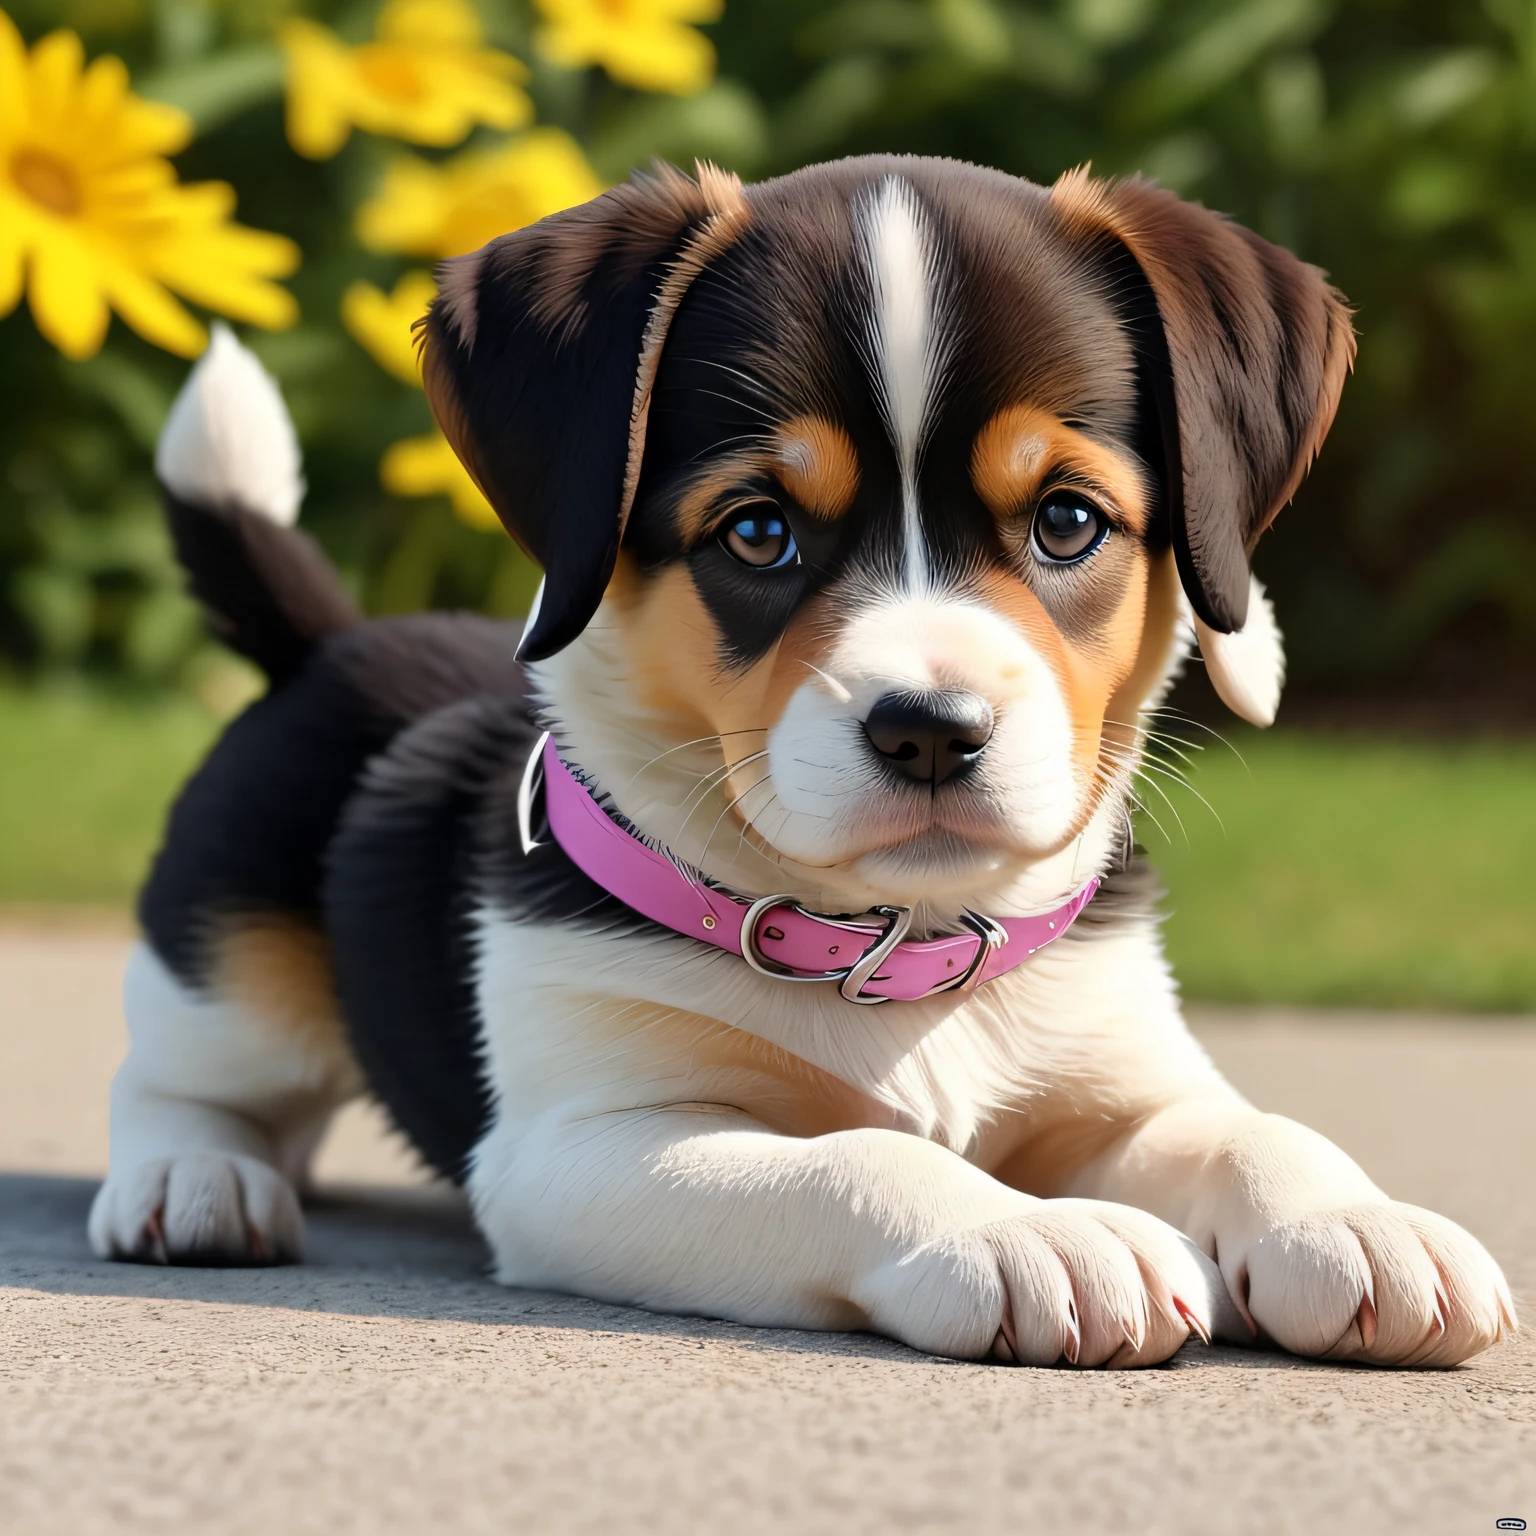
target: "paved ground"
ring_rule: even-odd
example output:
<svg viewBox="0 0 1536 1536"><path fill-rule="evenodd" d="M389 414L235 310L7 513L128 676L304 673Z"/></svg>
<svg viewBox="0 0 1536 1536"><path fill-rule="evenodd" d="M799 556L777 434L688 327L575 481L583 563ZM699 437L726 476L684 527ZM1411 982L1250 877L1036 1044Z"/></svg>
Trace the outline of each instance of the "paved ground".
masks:
<svg viewBox="0 0 1536 1536"><path fill-rule="evenodd" d="M327 1196L310 1214L311 1263L287 1271L162 1271L93 1262L82 1241L86 1207L105 1158L105 1090L122 1042L115 997L124 940L98 929L25 928L0 926L0 1261L0 1528L9 1533L182 1532L882 1532L894 1530L1109 1533L1485 1533L1504 1515L1536 1520L1536 1348L1529 1334L1452 1373L1402 1374L1303 1365L1284 1357L1190 1347L1162 1371L1095 1376L945 1364L871 1338L762 1332L500 1289L482 1279L483 1253L451 1194L425 1186L366 1113L349 1116L322 1156ZM1536 1316L1536 1027L1529 1023L1208 1015L1201 1031L1237 1083L1263 1104L1299 1115L1347 1146L1397 1194L1443 1210L1481 1234L1506 1266L1526 1316Z"/></svg>

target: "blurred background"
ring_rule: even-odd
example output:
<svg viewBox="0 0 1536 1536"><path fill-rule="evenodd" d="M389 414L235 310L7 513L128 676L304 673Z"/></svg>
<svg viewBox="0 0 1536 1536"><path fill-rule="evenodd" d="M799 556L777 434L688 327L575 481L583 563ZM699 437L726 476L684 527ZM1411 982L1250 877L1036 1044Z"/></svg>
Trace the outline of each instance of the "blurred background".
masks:
<svg viewBox="0 0 1536 1536"><path fill-rule="evenodd" d="M519 615L536 581L432 428L409 347L409 325L432 295L431 264L597 192L653 157L713 160L752 180L831 157L874 150L953 155L1045 182L1085 161L1099 174L1138 171L1234 216L1328 270L1357 308L1360 361L1320 464L1257 555L1287 635L1291 680L1278 727L1262 737L1224 718L1193 666L1142 786L1142 837L1169 885L1169 947L1194 998L1505 1011L1536 1008L1536 0L449 0L346 4L276 0L4 0L0 16L0 908L126 909L178 782L257 682L205 638L169 553L151 471L154 438L211 318L228 317L281 382L304 444L309 491L303 515L372 614L451 605Z"/></svg>

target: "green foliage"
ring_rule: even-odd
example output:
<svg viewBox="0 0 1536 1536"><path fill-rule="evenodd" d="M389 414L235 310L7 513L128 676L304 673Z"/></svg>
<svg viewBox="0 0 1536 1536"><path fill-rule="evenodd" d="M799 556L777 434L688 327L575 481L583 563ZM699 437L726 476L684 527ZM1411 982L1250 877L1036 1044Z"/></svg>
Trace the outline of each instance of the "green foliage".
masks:
<svg viewBox="0 0 1536 1536"><path fill-rule="evenodd" d="M1168 836L1143 819L1142 837L1168 888L1166 939L1175 974L1189 996L1222 1001L1530 1012L1536 1008L1536 901L1528 875L1536 859L1536 819L1531 812L1531 785L1536 779L1536 747L1484 745L1458 748L1248 732L1234 738L1242 759L1215 744L1202 753L1191 781L1220 819L1192 795L1164 778L1183 827L1155 792L1143 796Z"/></svg>
<svg viewBox="0 0 1536 1536"><path fill-rule="evenodd" d="M697 153L756 177L837 155L882 149L955 155L1044 181L1085 160L1099 172L1143 171L1232 214L1326 268L1358 308L1361 363L1317 472L1258 557L1287 625L1294 678L1329 687L1385 686L1435 672L1449 679L1536 664L1536 435L1528 429L1536 338L1536 0L811 0L731 0L717 28L721 78L694 99L635 95L596 75L555 70L532 55L526 0L487 0L482 9L492 40L530 61L539 118L575 131L601 174L614 180L654 153L685 161ZM324 165L299 160L282 139L280 62L270 35L276 0L26 0L9 8L29 37L62 22L127 59L139 89L187 107L201 131L179 166L184 177L231 180L244 222L293 235L306 255L293 287L306 317L295 331L257 341L287 391L305 443L311 491L305 514L371 607L420 603L516 606L528 589L497 537L465 530L441 503L402 504L379 491L375 467L385 445L429 426L421 395L384 377L337 323L340 290L359 275L388 284L404 264L364 254L351 234L351 212L374 183L388 146L361 135ZM22 667L97 665L153 678L175 675L195 643L152 511L149 443L182 368L114 326L107 350L90 364L68 365L43 345L20 310L0 324L0 651ZM351 38L368 34L372 7L322 3L307 7Z"/></svg>

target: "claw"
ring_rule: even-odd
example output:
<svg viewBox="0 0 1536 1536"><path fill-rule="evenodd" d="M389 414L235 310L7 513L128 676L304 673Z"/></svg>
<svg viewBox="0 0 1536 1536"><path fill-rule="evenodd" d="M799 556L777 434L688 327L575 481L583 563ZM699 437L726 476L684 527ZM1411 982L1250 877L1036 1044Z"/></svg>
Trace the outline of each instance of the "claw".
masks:
<svg viewBox="0 0 1536 1536"><path fill-rule="evenodd" d="M1134 1354L1140 1352L1146 1336L1147 1323L1144 1308L1140 1317L1120 1318L1119 1324L1124 1340Z"/></svg>
<svg viewBox="0 0 1536 1536"><path fill-rule="evenodd" d="M1063 1355L1072 1366L1077 1364L1081 1346L1081 1330L1075 1300L1069 1301L1067 1319L1068 1337L1063 1348Z"/></svg>
<svg viewBox="0 0 1536 1536"><path fill-rule="evenodd" d="M1433 1331L1433 1337L1437 1340L1444 1336L1447 1329L1446 1318L1449 1308L1449 1303L1441 1287L1437 1281L1434 1292L1434 1306L1432 1323Z"/></svg>
<svg viewBox="0 0 1536 1536"><path fill-rule="evenodd" d="M1363 1349L1369 1351L1374 1344L1378 1331L1377 1312L1368 1286L1363 1295L1356 1317Z"/></svg>
<svg viewBox="0 0 1536 1536"><path fill-rule="evenodd" d="M168 1255L164 1239L163 1222L163 1209L157 1208L148 1217L142 1230L137 1247L138 1254L147 1254L151 1261L162 1264L168 1264Z"/></svg>
<svg viewBox="0 0 1536 1536"><path fill-rule="evenodd" d="M1498 1307L1504 1327L1512 1334L1520 1331L1512 1297L1501 1276L1497 1290Z"/></svg>
<svg viewBox="0 0 1536 1536"><path fill-rule="evenodd" d="M1016 1363L1018 1356L1016 1325L1012 1314L1011 1297L1005 1284L999 1334L993 1345L994 1356ZM999 1345L1006 1352L998 1355Z"/></svg>
<svg viewBox="0 0 1536 1536"><path fill-rule="evenodd" d="M1193 1309L1175 1294L1172 1298L1174 1307L1184 1321L1191 1334L1199 1338L1204 1345L1211 1345L1211 1331Z"/></svg>

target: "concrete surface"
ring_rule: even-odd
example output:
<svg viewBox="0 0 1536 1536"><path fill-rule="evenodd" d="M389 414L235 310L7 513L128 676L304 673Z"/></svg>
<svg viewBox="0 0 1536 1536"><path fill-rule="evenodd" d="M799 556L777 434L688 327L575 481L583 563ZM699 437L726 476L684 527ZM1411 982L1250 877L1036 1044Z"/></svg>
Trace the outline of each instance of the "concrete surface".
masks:
<svg viewBox="0 0 1536 1536"><path fill-rule="evenodd" d="M281 1271L157 1270L92 1261L82 1233L94 1179L105 1165L105 1089L122 1044L115 998L125 939L110 929L0 926L0 1390L0 1530L10 1533L180 1532L1140 1532L1479 1533L1509 1515L1536 1522L1536 1350L1529 1333L1453 1373L1393 1374L1192 1345L1163 1370L1107 1375L954 1365L867 1337L769 1333L498 1288L482 1278L483 1253L452 1194L426 1185L368 1112L350 1111L321 1157L326 1196L310 1212L310 1263ZM1526 1317L1536 1316L1536 1093L1536 1030L1531 1023L1205 1014L1200 1031L1234 1079L1261 1104L1300 1116L1342 1143L1397 1195L1440 1209L1477 1231L1506 1266Z"/></svg>

